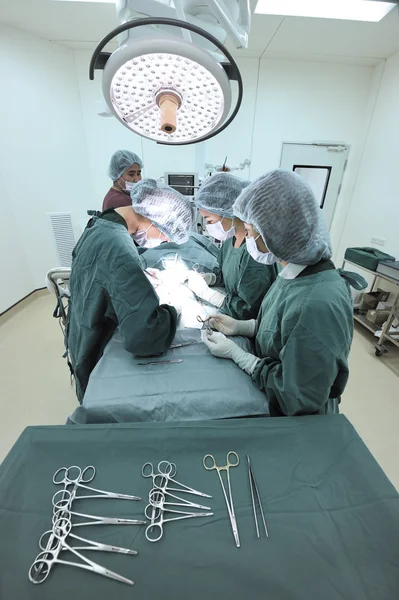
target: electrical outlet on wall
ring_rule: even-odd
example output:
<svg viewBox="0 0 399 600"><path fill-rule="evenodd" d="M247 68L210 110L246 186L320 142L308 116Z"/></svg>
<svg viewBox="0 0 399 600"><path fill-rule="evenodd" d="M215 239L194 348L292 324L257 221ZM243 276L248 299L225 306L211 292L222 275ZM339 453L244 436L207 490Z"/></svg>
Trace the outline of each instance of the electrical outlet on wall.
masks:
<svg viewBox="0 0 399 600"><path fill-rule="evenodd" d="M371 240L371 244L377 245L380 246L385 246L386 241L384 238L376 237L372 237Z"/></svg>

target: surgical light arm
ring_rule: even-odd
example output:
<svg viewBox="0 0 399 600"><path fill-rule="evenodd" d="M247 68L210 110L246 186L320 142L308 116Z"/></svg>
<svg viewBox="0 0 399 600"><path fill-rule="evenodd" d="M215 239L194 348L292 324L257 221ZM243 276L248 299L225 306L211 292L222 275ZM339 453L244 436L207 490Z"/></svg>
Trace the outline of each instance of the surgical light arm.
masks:
<svg viewBox="0 0 399 600"><path fill-rule="evenodd" d="M224 43L227 35L231 38L237 48L248 48L248 36L251 24L250 0L174 0L173 5L167 0L116 0L116 9L119 22L123 23L139 16L175 18L189 22L205 29ZM186 40L190 32L186 31L181 33ZM217 22L212 22L213 16Z"/></svg>

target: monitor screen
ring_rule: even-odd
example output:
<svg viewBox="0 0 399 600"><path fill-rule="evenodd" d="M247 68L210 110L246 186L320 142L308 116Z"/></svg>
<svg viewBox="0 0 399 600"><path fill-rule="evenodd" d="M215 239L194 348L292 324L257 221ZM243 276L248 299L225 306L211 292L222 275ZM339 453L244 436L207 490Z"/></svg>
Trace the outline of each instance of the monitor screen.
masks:
<svg viewBox="0 0 399 600"><path fill-rule="evenodd" d="M168 174L167 180L167 184L178 191L182 194L188 196L194 196L195 192L194 186L196 185L195 180L195 174Z"/></svg>

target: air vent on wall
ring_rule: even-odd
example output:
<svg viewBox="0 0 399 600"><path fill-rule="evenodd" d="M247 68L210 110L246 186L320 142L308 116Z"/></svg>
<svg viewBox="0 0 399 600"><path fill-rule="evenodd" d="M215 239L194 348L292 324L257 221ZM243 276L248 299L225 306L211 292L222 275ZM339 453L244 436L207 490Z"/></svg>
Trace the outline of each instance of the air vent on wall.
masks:
<svg viewBox="0 0 399 600"><path fill-rule="evenodd" d="M75 236L72 222L71 213L66 212L62 213L48 213L58 254L59 260L60 261L58 266L65 267L70 267L72 263L72 252L76 244Z"/></svg>

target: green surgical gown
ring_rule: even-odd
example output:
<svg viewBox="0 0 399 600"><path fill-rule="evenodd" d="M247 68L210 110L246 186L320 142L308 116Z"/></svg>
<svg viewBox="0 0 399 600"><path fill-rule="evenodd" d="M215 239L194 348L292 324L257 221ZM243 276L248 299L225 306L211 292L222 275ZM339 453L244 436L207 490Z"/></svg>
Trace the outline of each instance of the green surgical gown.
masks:
<svg viewBox="0 0 399 600"><path fill-rule="evenodd" d="M224 283L226 294L226 298L221 308L222 312L234 318L241 320L256 319L263 299L265 295L277 277L277 265L263 265L253 259L247 251L245 242L238 248L234 248L235 238L231 238L222 245L219 256L219 261L221 272L216 283Z"/></svg>
<svg viewBox="0 0 399 600"><path fill-rule="evenodd" d="M338 412L338 405L348 379L348 357L353 335L353 306L349 286L336 269L331 269L290 280L279 277L264 299L257 322L256 355L261 358L252 376L256 384L267 395L271 416L282 415L324 414Z"/></svg>
<svg viewBox="0 0 399 600"><path fill-rule="evenodd" d="M141 268L137 250L127 230L126 222L112 209L99 218L92 219L74 250L70 283L71 296L70 300L67 329L67 345L76 383L78 399L82 401L91 372L100 358L115 329L119 326L124 349L134 355L149 356L166 351L174 337L177 323L177 314L175 308L168 306L160 306L158 298Z"/></svg>

